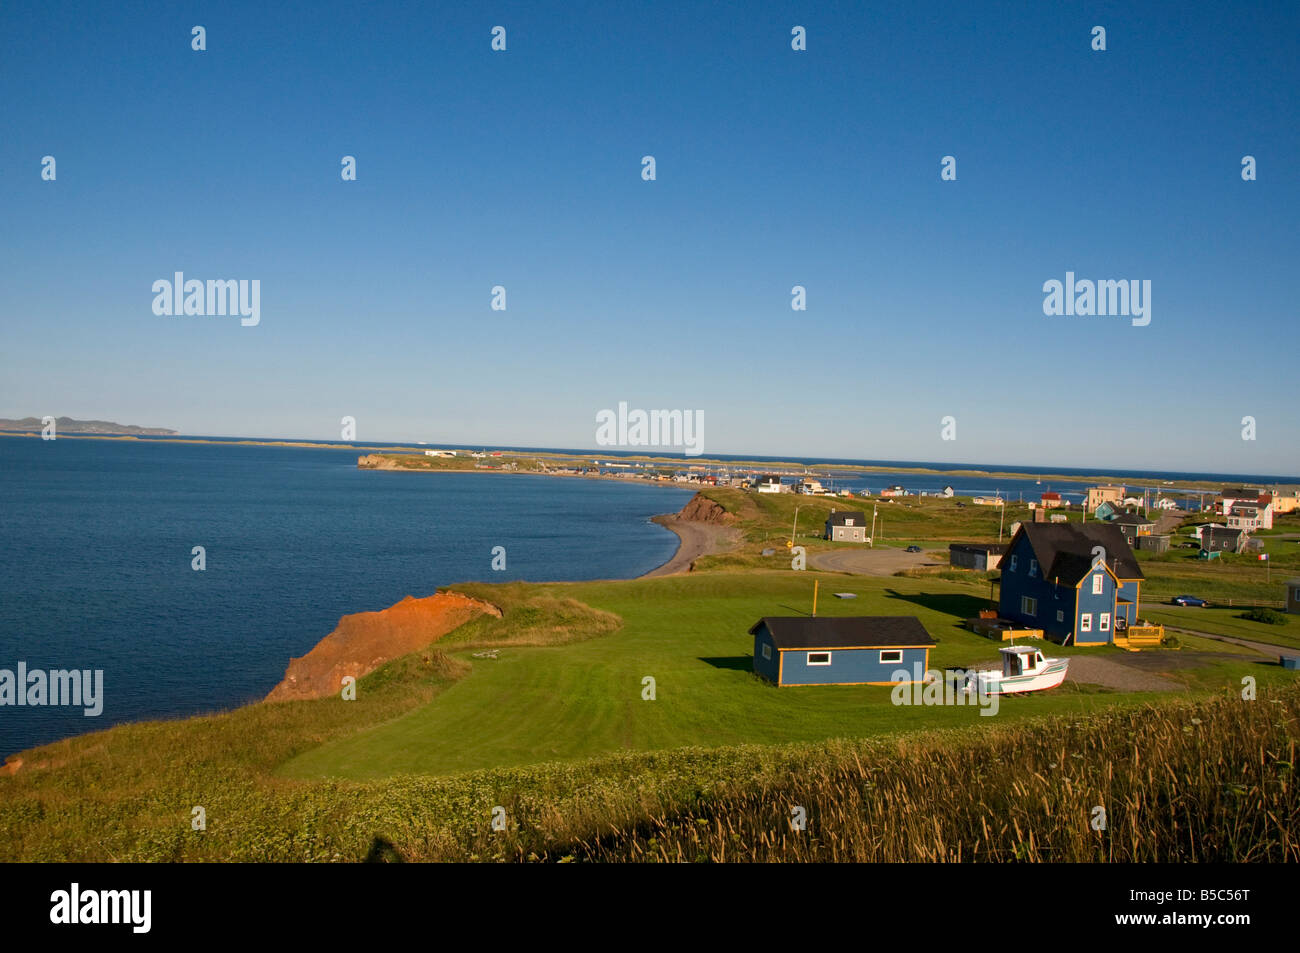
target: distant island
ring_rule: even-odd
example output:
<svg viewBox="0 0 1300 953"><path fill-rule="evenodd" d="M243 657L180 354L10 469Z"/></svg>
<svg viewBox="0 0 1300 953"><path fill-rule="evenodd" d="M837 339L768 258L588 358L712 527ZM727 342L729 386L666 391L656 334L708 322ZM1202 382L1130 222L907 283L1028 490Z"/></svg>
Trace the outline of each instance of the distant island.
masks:
<svg viewBox="0 0 1300 953"><path fill-rule="evenodd" d="M98 420L79 420L64 416L55 418L56 434L95 434L163 436L174 435L179 431L163 428L154 428L120 424L113 422ZM0 418L0 431L9 432L40 432L44 425L42 418L26 417L21 419L8 419Z"/></svg>

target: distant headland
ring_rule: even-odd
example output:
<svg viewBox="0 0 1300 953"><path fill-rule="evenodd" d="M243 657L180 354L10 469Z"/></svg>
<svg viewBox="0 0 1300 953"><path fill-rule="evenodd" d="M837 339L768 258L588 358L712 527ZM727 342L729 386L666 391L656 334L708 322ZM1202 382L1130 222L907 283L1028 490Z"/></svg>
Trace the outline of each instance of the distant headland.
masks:
<svg viewBox="0 0 1300 953"><path fill-rule="evenodd" d="M55 432L59 434L147 435L152 436L165 436L176 435L178 431L162 428L118 424L114 422L98 420L79 420L69 417L64 416L54 418ZM21 419L12 419L0 418L0 431L25 433L43 431L49 418L26 417Z"/></svg>

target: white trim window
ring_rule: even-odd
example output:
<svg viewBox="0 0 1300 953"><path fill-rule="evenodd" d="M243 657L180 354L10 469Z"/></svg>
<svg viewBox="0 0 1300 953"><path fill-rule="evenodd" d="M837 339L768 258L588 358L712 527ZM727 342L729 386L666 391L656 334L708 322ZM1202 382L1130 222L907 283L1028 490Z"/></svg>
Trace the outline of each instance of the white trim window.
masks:
<svg viewBox="0 0 1300 953"><path fill-rule="evenodd" d="M1080 616L1080 632L1092 632L1092 613L1085 613Z"/></svg>
<svg viewBox="0 0 1300 953"><path fill-rule="evenodd" d="M772 656L771 645L765 642L762 646L762 657L767 660L770 660Z"/></svg>
<svg viewBox="0 0 1300 953"><path fill-rule="evenodd" d="M1021 601L1021 613L1028 616L1037 617L1037 602L1036 598L1027 596L1022 596Z"/></svg>
<svg viewBox="0 0 1300 953"><path fill-rule="evenodd" d="M1035 559L1031 559L1030 562L1028 574L1031 578L1036 577L1038 569L1038 561Z"/></svg>
<svg viewBox="0 0 1300 953"><path fill-rule="evenodd" d="M1092 576L1092 594L1097 595L1103 594L1104 584L1104 573L1098 572Z"/></svg>
<svg viewBox="0 0 1300 953"><path fill-rule="evenodd" d="M901 649L895 650L881 650L879 654L879 662L882 664L901 663L903 659L903 653Z"/></svg>
<svg viewBox="0 0 1300 953"><path fill-rule="evenodd" d="M1010 558L1008 571L1013 572L1017 571L1017 555L1012 554Z"/></svg>
<svg viewBox="0 0 1300 953"><path fill-rule="evenodd" d="M828 652L807 652L806 663L809 666L828 666L832 664L832 653Z"/></svg>
<svg viewBox="0 0 1300 953"><path fill-rule="evenodd" d="M1063 623L1064 619L1064 614L1063 610L1057 610L1056 615L1056 621L1059 623Z"/></svg>
<svg viewBox="0 0 1300 953"><path fill-rule="evenodd" d="M1099 619L1099 631L1104 632L1110 631L1111 625L1111 613L1101 613Z"/></svg>

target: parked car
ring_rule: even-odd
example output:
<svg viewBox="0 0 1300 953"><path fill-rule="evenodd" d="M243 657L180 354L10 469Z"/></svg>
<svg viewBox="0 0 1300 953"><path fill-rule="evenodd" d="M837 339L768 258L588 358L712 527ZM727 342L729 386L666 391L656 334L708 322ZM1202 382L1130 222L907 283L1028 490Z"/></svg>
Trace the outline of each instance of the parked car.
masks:
<svg viewBox="0 0 1300 953"><path fill-rule="evenodd" d="M917 545L909 545L905 551L909 553L918 553L922 552L922 548Z"/></svg>
<svg viewBox="0 0 1300 953"><path fill-rule="evenodd" d="M1205 607L1208 605L1208 601L1189 595L1181 595L1174 597L1171 601L1172 604L1180 606Z"/></svg>

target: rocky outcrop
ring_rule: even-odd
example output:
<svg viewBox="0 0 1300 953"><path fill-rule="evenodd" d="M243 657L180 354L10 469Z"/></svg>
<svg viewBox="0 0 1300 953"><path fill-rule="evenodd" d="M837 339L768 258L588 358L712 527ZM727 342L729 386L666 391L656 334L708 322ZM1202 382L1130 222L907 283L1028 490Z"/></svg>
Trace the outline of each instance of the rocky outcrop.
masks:
<svg viewBox="0 0 1300 953"><path fill-rule="evenodd" d="M720 525L728 525L736 522L736 517L717 502L697 493L683 508L677 515L680 520L690 522L699 522Z"/></svg>
<svg viewBox="0 0 1300 953"><path fill-rule="evenodd" d="M392 457L375 454L367 454L358 458L357 465L359 469L384 469L393 470L403 468Z"/></svg>
<svg viewBox="0 0 1300 953"><path fill-rule="evenodd" d="M432 596L422 598L408 597L386 610L352 614L342 617L336 629L319 642L307 655L291 660L284 678L264 700L270 702L323 697L339 692L345 676L361 677L388 661L424 648L466 622L482 614L501 616L501 610L492 604L454 592L439 592Z"/></svg>

